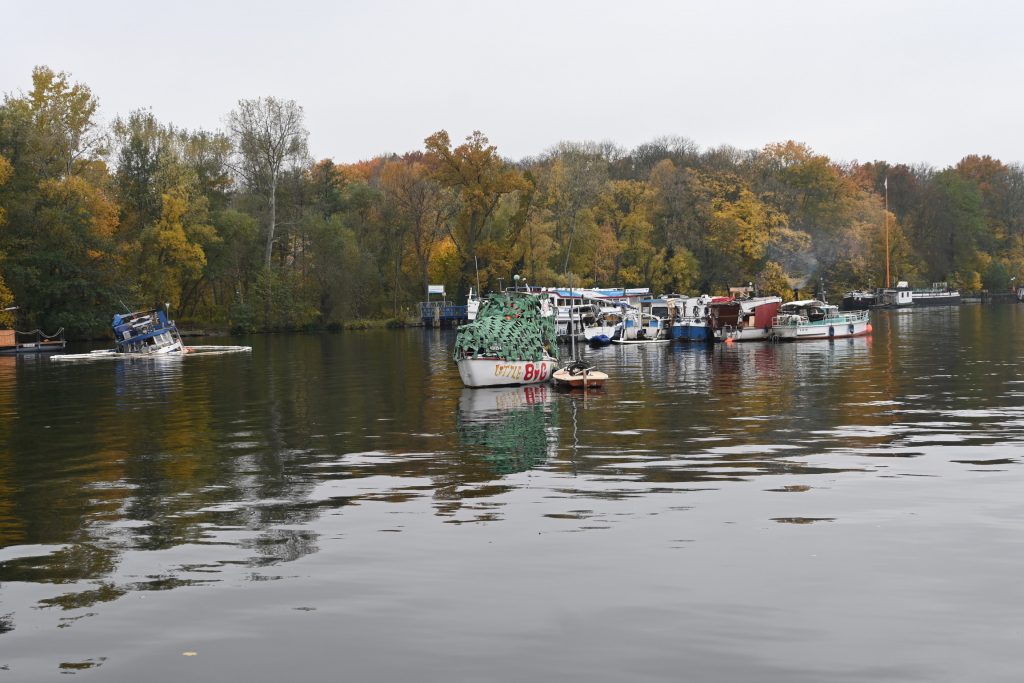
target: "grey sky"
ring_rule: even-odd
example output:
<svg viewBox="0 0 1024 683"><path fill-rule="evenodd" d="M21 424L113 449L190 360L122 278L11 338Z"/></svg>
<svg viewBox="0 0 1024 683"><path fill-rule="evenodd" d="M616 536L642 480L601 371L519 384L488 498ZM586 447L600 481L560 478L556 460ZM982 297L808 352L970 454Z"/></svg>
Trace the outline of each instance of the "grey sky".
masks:
<svg viewBox="0 0 1024 683"><path fill-rule="evenodd" d="M826 1L645 2L641 0L473 2L456 0L411 2L109 2L6 3L4 43L0 49L0 91L27 91L32 67L43 63L88 85L99 98L104 120L146 106L162 121L190 128L218 129L238 99L267 95L294 99L305 108L313 156L347 163L385 153L422 149L423 138L444 127L457 142L476 128L484 132L503 155L516 159L541 153L561 140L608 140L629 148L663 135L687 136L703 148L725 144L745 149L794 138L835 159L952 165L966 154L989 154L1006 162L1024 162L1024 137L1021 133L1024 9L1016 2Z"/></svg>

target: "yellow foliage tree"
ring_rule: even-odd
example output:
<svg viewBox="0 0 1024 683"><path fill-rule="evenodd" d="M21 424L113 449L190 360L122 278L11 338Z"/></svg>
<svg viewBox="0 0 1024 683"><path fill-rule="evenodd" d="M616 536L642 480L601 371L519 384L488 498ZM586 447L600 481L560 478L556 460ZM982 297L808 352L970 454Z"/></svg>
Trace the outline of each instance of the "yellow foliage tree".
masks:
<svg viewBox="0 0 1024 683"><path fill-rule="evenodd" d="M611 261L611 278L614 284L635 285L649 284L657 252L651 244L653 226L648 219L648 209L653 193L644 182L629 180L617 180L608 182L598 199L595 209L595 221L605 236L604 241L610 249L608 255Z"/></svg>
<svg viewBox="0 0 1024 683"><path fill-rule="evenodd" d="M183 285L189 279L198 277L206 263L205 252L196 237L213 238L213 227L206 225L187 225L189 202L182 192L173 192L162 196L161 216L156 223L144 229L140 237L141 256L140 283L144 300L151 303L167 300L176 309L180 302Z"/></svg>
<svg viewBox="0 0 1024 683"><path fill-rule="evenodd" d="M791 279L779 263L772 261L768 261L754 279L758 293L764 295L772 295L781 296L785 300L791 300L793 296L793 290L791 286Z"/></svg>
<svg viewBox="0 0 1024 683"><path fill-rule="evenodd" d="M786 216L761 200L746 187L740 187L737 193L717 194L711 201L712 212L706 241L715 257L717 275L728 282L733 281L748 280L760 269L760 265L765 257L772 233L784 230L787 224Z"/></svg>

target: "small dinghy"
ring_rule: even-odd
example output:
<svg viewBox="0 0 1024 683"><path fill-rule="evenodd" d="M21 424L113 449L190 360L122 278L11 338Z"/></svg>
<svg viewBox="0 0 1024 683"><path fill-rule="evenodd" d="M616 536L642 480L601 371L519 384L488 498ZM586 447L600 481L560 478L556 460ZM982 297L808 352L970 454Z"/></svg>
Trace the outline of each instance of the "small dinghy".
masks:
<svg viewBox="0 0 1024 683"><path fill-rule="evenodd" d="M594 369L581 361L576 361L556 371L551 376L557 387L569 389L585 389L583 390L602 388L609 377L606 373Z"/></svg>

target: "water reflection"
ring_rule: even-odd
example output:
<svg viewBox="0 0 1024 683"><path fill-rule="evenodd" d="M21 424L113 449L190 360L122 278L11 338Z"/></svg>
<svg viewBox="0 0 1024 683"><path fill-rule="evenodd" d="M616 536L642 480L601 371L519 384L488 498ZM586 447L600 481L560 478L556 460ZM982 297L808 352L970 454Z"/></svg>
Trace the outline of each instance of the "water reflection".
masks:
<svg viewBox="0 0 1024 683"><path fill-rule="evenodd" d="M185 358L181 356L164 356L122 359L110 361L113 365L112 371L115 379L115 393L118 398L117 409L127 410L136 409L145 403L166 403L173 392L181 389L181 385Z"/></svg>
<svg viewBox="0 0 1024 683"><path fill-rule="evenodd" d="M106 660L105 671L131 660L132 625L166 615L167 599L232 610L260 637L281 637L280 617L315 602L318 624L304 635L347 626L408 644L411 630L442 632L430 615L489 634L488 615L502 613L501 632L519 646L511 615L521 600L537 600L523 621L531 634L538 605L581 611L619 595L621 611L594 620L645 628L651 614L668 614L667 634L692 614L692 585L715 597L700 612L728 641L758 647L746 634L765 626L744 606L765 603L767 617L834 596L818 584L780 580L796 570L856 582L846 563L877 556L879 546L899 562L903 537L942 539L921 562L940 556L950 530L988 513L974 499L989 495L1014 520L1024 431L1024 379L1017 360L1024 354L1024 314L1015 307L875 315L873 337L803 343L582 349L587 360L613 376L600 396L562 395L545 386L463 390L449 355L452 333L435 330L253 339L253 357L60 367L0 357L0 635L9 652L34 651L20 662L29 675ZM55 627L75 646L96 642L96 633L116 633L128 645L50 651ZM961 548L956 557L1003 557L1017 547L1010 541ZM608 584L558 584L559 576L600 576L604 567ZM622 582L641 562L658 580ZM544 558L532 583L521 558ZM1012 536L1012 525L998 518L988 526ZM193 613L168 621L169 630L191 623ZM913 500L913 514L885 515ZM497 640L480 636L484 651L495 652ZM677 595L680 604L664 608L665 595ZM217 622L211 628L230 633L234 625ZM614 641L636 643L636 631Z"/></svg>
<svg viewBox="0 0 1024 683"><path fill-rule="evenodd" d="M503 475L527 470L539 465L557 452L558 443L557 424L554 408L554 392L547 384L522 387L464 389L459 397L456 425L461 444L479 452L496 475Z"/></svg>

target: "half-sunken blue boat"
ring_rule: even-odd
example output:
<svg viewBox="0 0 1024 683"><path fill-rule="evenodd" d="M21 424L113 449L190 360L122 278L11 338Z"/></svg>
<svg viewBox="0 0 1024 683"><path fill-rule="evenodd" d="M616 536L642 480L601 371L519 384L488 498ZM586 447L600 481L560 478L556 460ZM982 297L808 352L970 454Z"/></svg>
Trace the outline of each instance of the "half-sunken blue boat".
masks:
<svg viewBox="0 0 1024 683"><path fill-rule="evenodd" d="M142 354L171 354L187 352L174 322L168 320L164 310L153 310L114 315L112 326L118 353Z"/></svg>

